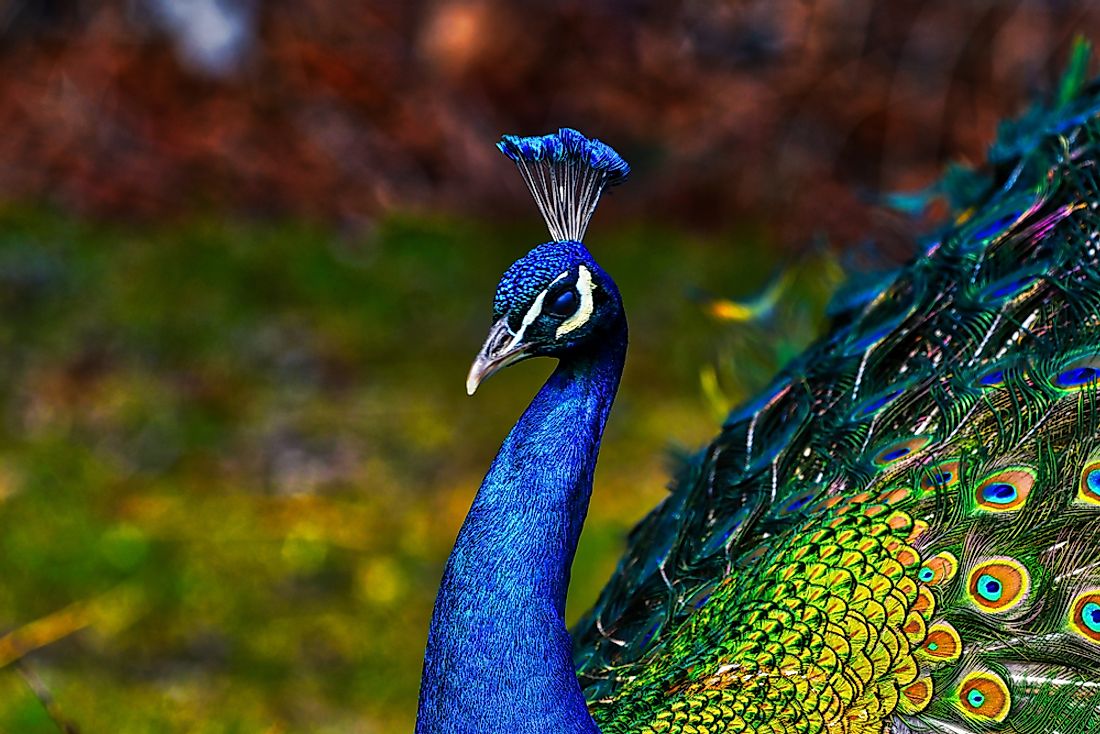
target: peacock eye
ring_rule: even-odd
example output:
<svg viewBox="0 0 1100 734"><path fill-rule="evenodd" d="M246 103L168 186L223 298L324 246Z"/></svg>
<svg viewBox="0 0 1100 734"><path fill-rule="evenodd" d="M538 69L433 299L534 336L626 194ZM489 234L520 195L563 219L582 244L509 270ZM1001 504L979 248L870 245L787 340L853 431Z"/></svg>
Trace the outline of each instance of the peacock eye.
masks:
<svg viewBox="0 0 1100 734"><path fill-rule="evenodd" d="M553 297L550 301L545 310L554 315L562 317L566 317L572 315L577 309L579 302L579 297L575 290L570 288Z"/></svg>

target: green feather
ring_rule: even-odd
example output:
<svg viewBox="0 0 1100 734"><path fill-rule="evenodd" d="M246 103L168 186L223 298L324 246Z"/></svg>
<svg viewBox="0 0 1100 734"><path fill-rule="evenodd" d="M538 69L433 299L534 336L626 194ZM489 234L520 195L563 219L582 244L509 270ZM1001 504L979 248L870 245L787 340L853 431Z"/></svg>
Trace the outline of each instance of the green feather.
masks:
<svg viewBox="0 0 1100 734"><path fill-rule="evenodd" d="M897 274L876 297L844 300L826 337L788 365L761 397L730 415L717 439L701 453L683 460L671 495L634 530L619 570L575 632L576 664L594 717L606 734L623 732L769 732L773 734L1100 731L1100 263L1096 233L1100 231L1100 87L1086 80L1088 45L1079 42L1055 101L1005 125L989 156L997 170L991 179L955 172L940 188L958 208L924 254Z"/></svg>

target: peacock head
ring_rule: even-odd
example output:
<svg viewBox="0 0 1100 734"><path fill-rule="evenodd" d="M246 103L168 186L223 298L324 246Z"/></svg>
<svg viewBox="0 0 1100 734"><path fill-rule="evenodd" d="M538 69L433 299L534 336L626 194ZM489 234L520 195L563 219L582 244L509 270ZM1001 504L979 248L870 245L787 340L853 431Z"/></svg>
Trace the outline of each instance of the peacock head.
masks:
<svg viewBox="0 0 1100 734"><path fill-rule="evenodd" d="M540 245L512 265L504 274L497 288L493 309L494 321L483 347L472 365L467 381L467 392L472 395L483 380L504 367L534 356L564 357L597 340L624 317L618 290L613 281L594 260L583 244L575 241L558 241Z"/></svg>
<svg viewBox="0 0 1100 734"><path fill-rule="evenodd" d="M515 263L503 274L494 299L494 324L467 377L467 392L472 395L483 380L506 366L534 356L562 357L584 348L623 319L622 304L616 286L580 241L604 189L625 180L630 167L611 147L565 127L554 134L532 137L504 136L497 147L518 166L555 240L539 246Z"/></svg>

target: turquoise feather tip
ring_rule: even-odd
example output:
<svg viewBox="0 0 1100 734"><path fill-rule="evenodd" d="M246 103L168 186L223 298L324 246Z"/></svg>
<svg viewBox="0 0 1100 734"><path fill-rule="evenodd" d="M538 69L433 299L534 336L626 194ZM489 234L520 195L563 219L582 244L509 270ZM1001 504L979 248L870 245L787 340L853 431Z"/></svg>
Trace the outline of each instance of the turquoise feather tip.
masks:
<svg viewBox="0 0 1100 734"><path fill-rule="evenodd" d="M604 186L611 186L622 182L629 176L630 166L614 149L597 139L589 139L573 128L560 128L557 133L538 136L503 135L496 147L517 165L524 161L571 164L579 164L606 175Z"/></svg>

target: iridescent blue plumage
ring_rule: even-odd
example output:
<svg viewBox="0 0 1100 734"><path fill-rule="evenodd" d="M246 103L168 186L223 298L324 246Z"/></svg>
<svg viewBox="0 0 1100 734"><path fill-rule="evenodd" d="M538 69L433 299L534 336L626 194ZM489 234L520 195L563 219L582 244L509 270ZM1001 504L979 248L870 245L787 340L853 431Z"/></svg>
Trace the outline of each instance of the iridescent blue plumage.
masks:
<svg viewBox="0 0 1100 734"><path fill-rule="evenodd" d="M540 245L510 267L500 281L493 304L494 326L467 379L470 393L498 368L541 354L559 358L559 365L508 435L481 486L448 561L433 614L425 658L416 734L514 734L518 732L598 734L572 664L572 641L563 621L571 565L588 505L601 436L619 384L627 343L626 321L617 288L576 237ZM552 186L543 191L547 206L566 223L586 222L602 188L625 175L626 166L613 150L565 129L557 134L535 138L506 137L500 149L522 166L551 165L556 183L566 174L593 187L585 197L571 196L569 186ZM553 234L557 220L547 218Z"/></svg>
<svg viewBox="0 0 1100 734"><path fill-rule="evenodd" d="M603 328L598 347L566 356L509 434L486 477L456 541L438 595L426 653L417 734L511 734L524 731L596 733L572 665L572 643L563 618L570 569L589 500L600 437L618 386L626 347L626 325L621 313Z"/></svg>
<svg viewBox="0 0 1100 734"><path fill-rule="evenodd" d="M572 128L562 128L556 133L540 136L526 136L504 135L497 145L499 150L516 163L533 162L563 163L583 166L594 172L607 174L607 186L615 185L624 181L631 171L628 163L613 149L597 139L590 139Z"/></svg>

